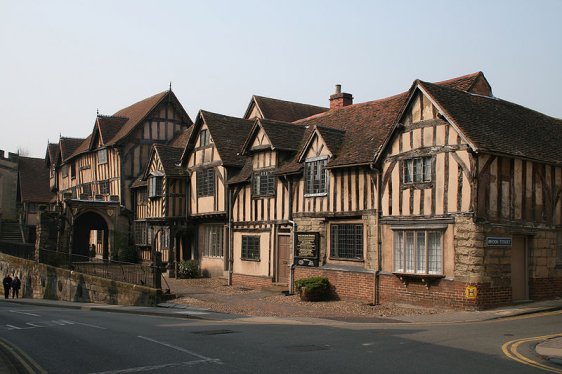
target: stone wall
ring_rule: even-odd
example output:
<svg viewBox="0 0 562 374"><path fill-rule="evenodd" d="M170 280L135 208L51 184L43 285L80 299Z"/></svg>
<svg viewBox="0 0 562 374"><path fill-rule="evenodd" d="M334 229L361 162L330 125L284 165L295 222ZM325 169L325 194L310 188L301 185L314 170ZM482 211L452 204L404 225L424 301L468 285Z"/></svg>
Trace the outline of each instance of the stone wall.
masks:
<svg viewBox="0 0 562 374"><path fill-rule="evenodd" d="M18 275L22 282L21 296L28 298L60 300L67 301L100 303L125 305L154 306L159 302L161 294L160 290L115 281L88 275L64 269L52 267L47 265L6 255L0 253L0 274L7 274Z"/></svg>

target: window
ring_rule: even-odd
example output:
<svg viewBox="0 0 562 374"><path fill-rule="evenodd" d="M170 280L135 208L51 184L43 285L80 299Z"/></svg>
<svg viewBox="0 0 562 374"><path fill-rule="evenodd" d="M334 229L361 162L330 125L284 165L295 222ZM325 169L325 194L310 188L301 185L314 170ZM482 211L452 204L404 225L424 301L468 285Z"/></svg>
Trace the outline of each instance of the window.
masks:
<svg viewBox="0 0 562 374"><path fill-rule="evenodd" d="M76 166L75 162L72 162L70 166L70 174L72 179L75 179L76 177Z"/></svg>
<svg viewBox="0 0 562 374"><path fill-rule="evenodd" d="M199 197L204 196L211 196L215 194L215 172L213 168L206 169L201 169L196 172L197 194Z"/></svg>
<svg viewBox="0 0 562 374"><path fill-rule="evenodd" d="M394 238L394 272L425 274L442 274L442 232L438 231L425 231L403 230L401 231L395 231Z"/></svg>
<svg viewBox="0 0 562 374"><path fill-rule="evenodd" d="M35 203L28 203L28 213L32 214L37 213L38 207L39 206Z"/></svg>
<svg viewBox="0 0 562 374"><path fill-rule="evenodd" d="M199 146L202 147L207 146L209 143L209 133L207 129L202 129L199 136Z"/></svg>
<svg viewBox="0 0 562 374"><path fill-rule="evenodd" d="M110 191L109 185L109 181L105 180L99 182L99 194L109 194L109 189Z"/></svg>
<svg viewBox="0 0 562 374"><path fill-rule="evenodd" d="M163 177L159 176L151 176L148 181L148 196L151 198L157 197L161 197L163 193Z"/></svg>
<svg viewBox="0 0 562 374"><path fill-rule="evenodd" d="M327 158L318 160L308 161L305 164L305 195L320 194L325 194L327 191L327 180L326 171L325 167L327 162Z"/></svg>
<svg viewBox="0 0 562 374"><path fill-rule="evenodd" d="M147 190L143 189L137 191L137 205L147 205L148 199L148 194Z"/></svg>
<svg viewBox="0 0 562 374"><path fill-rule="evenodd" d="M243 260L249 260L260 261L260 236L247 236L243 235L242 238L242 256L241 256Z"/></svg>
<svg viewBox="0 0 562 374"><path fill-rule="evenodd" d="M135 244L138 245L147 245L148 243L148 236L147 223L145 222L135 222Z"/></svg>
<svg viewBox="0 0 562 374"><path fill-rule="evenodd" d="M275 178L272 174L272 171L260 171L262 172L257 172L253 174L252 193L253 195L258 197L263 196L273 196L275 193Z"/></svg>
<svg viewBox="0 0 562 374"><path fill-rule="evenodd" d="M98 164L103 164L107 163L107 149L100 149L98 152Z"/></svg>
<svg viewBox="0 0 562 374"><path fill-rule="evenodd" d="M82 185L82 193L88 196L91 196L92 192L91 185L91 183L86 183Z"/></svg>
<svg viewBox="0 0 562 374"><path fill-rule="evenodd" d="M169 247L169 231L165 229L160 232L160 249L168 249Z"/></svg>
<svg viewBox="0 0 562 374"><path fill-rule="evenodd" d="M363 224L332 224L330 227L330 256L334 258L350 259L363 260Z"/></svg>
<svg viewBox="0 0 562 374"><path fill-rule="evenodd" d="M65 179L68 175L68 165L63 165L61 169L63 179L64 177Z"/></svg>
<svg viewBox="0 0 562 374"><path fill-rule="evenodd" d="M211 257L223 257L223 225L205 225L204 228L204 239L203 237L204 256Z"/></svg>
<svg viewBox="0 0 562 374"><path fill-rule="evenodd" d="M403 177L402 181L406 184L415 183L431 182L432 178L432 157L428 156L430 157L425 157L409 159L402 161Z"/></svg>

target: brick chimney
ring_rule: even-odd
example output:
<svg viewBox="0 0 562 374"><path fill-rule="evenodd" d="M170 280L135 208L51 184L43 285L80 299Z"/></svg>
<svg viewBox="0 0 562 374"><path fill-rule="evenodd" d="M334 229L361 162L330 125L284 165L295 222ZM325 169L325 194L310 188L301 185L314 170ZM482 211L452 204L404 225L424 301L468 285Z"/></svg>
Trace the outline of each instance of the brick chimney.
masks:
<svg viewBox="0 0 562 374"><path fill-rule="evenodd" d="M347 93L342 93L341 90L341 85L337 83L336 88L336 92L330 96L330 109L334 109L343 107L354 104L353 103L353 97L351 94Z"/></svg>

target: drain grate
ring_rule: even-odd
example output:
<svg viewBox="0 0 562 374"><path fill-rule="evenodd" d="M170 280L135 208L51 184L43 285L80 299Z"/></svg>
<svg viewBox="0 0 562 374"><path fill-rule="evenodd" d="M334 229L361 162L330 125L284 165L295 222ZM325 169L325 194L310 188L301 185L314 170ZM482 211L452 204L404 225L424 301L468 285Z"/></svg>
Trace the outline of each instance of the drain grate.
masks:
<svg viewBox="0 0 562 374"><path fill-rule="evenodd" d="M330 349L326 346L312 345L296 345L294 346L286 346L285 348L290 351L297 352L305 352L322 351Z"/></svg>
<svg viewBox="0 0 562 374"><path fill-rule="evenodd" d="M208 330L196 331L192 332L193 334L206 335L218 335L227 334L236 333L236 331L225 329L217 329L215 330Z"/></svg>
<svg viewBox="0 0 562 374"><path fill-rule="evenodd" d="M243 291L251 291L254 289L243 287L238 287L238 290Z"/></svg>

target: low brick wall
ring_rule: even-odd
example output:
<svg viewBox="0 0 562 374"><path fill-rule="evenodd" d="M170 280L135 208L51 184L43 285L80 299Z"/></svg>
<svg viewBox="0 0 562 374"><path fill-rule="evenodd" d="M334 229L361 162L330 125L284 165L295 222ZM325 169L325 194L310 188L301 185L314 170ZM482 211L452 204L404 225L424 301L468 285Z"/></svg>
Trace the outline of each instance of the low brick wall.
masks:
<svg viewBox="0 0 562 374"><path fill-rule="evenodd" d="M0 274L2 278L8 273L20 277L22 284L20 291L20 297L69 301L142 306L156 306L161 298L161 290L123 283L50 266L0 253Z"/></svg>
<svg viewBox="0 0 562 374"><path fill-rule="evenodd" d="M268 287L272 286L273 282L272 278L268 277L247 275L243 274L233 273L232 276L232 284L238 286L244 286L254 288L259 288Z"/></svg>
<svg viewBox="0 0 562 374"><path fill-rule="evenodd" d="M562 277L554 277L550 278L531 278L529 282L529 297L533 300L544 300L553 299L558 297L562 297Z"/></svg>
<svg viewBox="0 0 562 374"><path fill-rule="evenodd" d="M358 300L367 303L373 303L374 278L374 274L369 272L359 272L330 269L325 269L317 267L310 267L296 266L294 276L295 280L316 276L322 276L328 278L331 285L333 294L340 299Z"/></svg>

